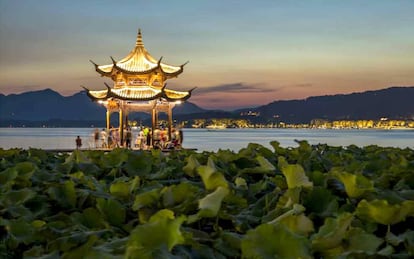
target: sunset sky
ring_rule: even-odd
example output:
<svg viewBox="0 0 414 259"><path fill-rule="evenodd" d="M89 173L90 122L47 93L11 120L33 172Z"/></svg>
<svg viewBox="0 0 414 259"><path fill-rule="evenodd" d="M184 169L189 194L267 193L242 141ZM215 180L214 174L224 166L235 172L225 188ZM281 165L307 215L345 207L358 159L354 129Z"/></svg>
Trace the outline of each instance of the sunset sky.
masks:
<svg viewBox="0 0 414 259"><path fill-rule="evenodd" d="M145 47L157 59L162 56L165 63L176 65L189 61L183 73L177 79L168 80L168 89L185 90L197 86L190 101L204 108L215 108L230 109L265 104L275 100L298 99L319 95L358 92L396 86L414 86L414 0L330 0L298 0L230 1L216 0L132 1L18 0L0 0L0 93L7 94L50 88L66 96L81 91L80 84L94 90L105 89L104 82L111 83L110 79L99 77L89 59L99 64L111 64L110 55L117 60L125 57L134 46L138 27L142 30Z"/></svg>

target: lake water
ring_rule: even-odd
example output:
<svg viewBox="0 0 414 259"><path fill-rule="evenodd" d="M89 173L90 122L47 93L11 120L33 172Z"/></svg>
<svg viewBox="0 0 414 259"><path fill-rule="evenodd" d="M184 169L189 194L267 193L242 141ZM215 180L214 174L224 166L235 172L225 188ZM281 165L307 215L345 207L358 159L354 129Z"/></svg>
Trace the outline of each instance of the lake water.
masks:
<svg viewBox="0 0 414 259"><path fill-rule="evenodd" d="M347 146L353 144L359 146L376 145L386 147L414 148L414 130L359 130L353 129L341 130L319 129L229 129L210 131L206 129L183 129L184 137L183 147L188 148L195 148L199 151L216 151L219 149L228 149L237 151L244 147L249 143L258 143L271 148L269 142L275 140L281 143L282 147L293 147L297 146L296 140L306 140L311 144L325 143L329 145L338 146ZM75 138L79 135L83 140L83 148L87 149L93 147L93 142L92 135L93 129L89 128L0 128L0 147L4 149L15 148L22 148L26 149L30 147L46 149L70 149L75 148Z"/></svg>

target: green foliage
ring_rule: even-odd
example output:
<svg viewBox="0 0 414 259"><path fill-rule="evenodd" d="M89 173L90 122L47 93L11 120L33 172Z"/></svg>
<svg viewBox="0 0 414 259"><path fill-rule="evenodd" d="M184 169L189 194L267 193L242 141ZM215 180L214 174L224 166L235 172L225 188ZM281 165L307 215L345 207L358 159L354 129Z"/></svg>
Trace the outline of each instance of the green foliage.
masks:
<svg viewBox="0 0 414 259"><path fill-rule="evenodd" d="M332 174L339 180L344 184L346 193L347 193L350 198L357 198L363 195L365 192L374 190L373 185L373 181L372 181L360 174L350 174L352 173L334 171Z"/></svg>
<svg viewBox="0 0 414 259"><path fill-rule="evenodd" d="M49 187L48 192L51 198L52 199L58 202L60 206L67 208L72 208L76 206L76 200L77 198L74 181L68 180L61 184L57 184L56 186Z"/></svg>
<svg viewBox="0 0 414 259"><path fill-rule="evenodd" d="M353 215L349 213L339 215L337 218L326 218L324 225L320 228L318 233L315 234L312 238L312 248L316 251L323 252L328 251L342 245L342 242L345 238L345 236L350 226L353 219Z"/></svg>
<svg viewBox="0 0 414 259"><path fill-rule="evenodd" d="M165 252L159 250L166 250L171 251L173 247L179 244L183 244L185 240L183 235L180 229L181 225L185 220L185 216L175 217L173 212L166 209L164 209L159 211L150 218L149 222L138 226L132 231L127 244L125 256L127 258L157 258L157 254Z"/></svg>
<svg viewBox="0 0 414 259"><path fill-rule="evenodd" d="M292 209L286 212L270 222L267 223L272 225L281 223L282 225L286 226L289 230L293 232L304 236L308 236L308 234L314 231L313 221L309 219L303 212L305 211L305 207L302 207L304 206L298 204L294 204Z"/></svg>
<svg viewBox="0 0 414 259"><path fill-rule="evenodd" d="M202 179L205 186L206 190L213 190L220 186L225 188L229 185L228 184L223 174L218 171L214 162L212 158L210 157L209 156L207 165L197 167L198 174L200 175Z"/></svg>
<svg viewBox="0 0 414 259"><path fill-rule="evenodd" d="M281 224L271 224L273 225L263 224L252 230L248 231L242 241L241 249L242 251L242 257L247 258L311 258L309 240L303 236L298 235L293 233Z"/></svg>
<svg viewBox="0 0 414 259"><path fill-rule="evenodd" d="M194 155L190 155L188 158L187 164L183 167L183 171L188 175L192 177L194 177L196 172L196 170L200 165L200 164Z"/></svg>
<svg viewBox="0 0 414 259"><path fill-rule="evenodd" d="M199 207L200 211L198 212L198 216L203 217L213 217L217 216L217 214L220 208L222 201L224 198L229 192L227 188L224 188L220 186L214 192L199 200Z"/></svg>
<svg viewBox="0 0 414 259"><path fill-rule="evenodd" d="M71 153L57 153L34 149L24 150L18 149L0 150L0 257L9 258L244 258L373 258L394 257L409 258L414 256L414 151L410 149L382 148L375 146L361 147L332 147L325 145L310 145L305 141L296 141L299 145L294 148L282 148L278 142L272 141L273 151L254 142L236 153L229 150L199 153L185 150L164 154L159 151L146 152L117 149L110 152L77 150Z"/></svg>
<svg viewBox="0 0 414 259"><path fill-rule="evenodd" d="M390 204L385 200L374 200L370 202L363 200L358 204L358 207L356 209L356 213L359 217L382 224L387 225L395 224L405 220L408 217L414 217L414 201L408 200L405 201L400 204Z"/></svg>
<svg viewBox="0 0 414 259"><path fill-rule="evenodd" d="M109 199L97 198L96 200L98 209L107 221L112 224L120 227L124 223L126 215L126 213L125 209L121 203L114 199Z"/></svg>
<svg viewBox="0 0 414 259"><path fill-rule="evenodd" d="M286 160L282 157L279 157L279 162L280 168L283 174L286 178L288 188L303 187L309 187L307 188L313 187L313 183L308 179L302 166L298 164L290 165L292 164L287 164Z"/></svg>

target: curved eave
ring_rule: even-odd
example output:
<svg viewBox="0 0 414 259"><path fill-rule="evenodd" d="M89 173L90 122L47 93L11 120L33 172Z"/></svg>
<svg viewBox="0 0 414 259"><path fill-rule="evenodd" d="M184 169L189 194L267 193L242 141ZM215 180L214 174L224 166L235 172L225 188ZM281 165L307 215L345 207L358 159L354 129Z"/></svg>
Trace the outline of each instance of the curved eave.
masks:
<svg viewBox="0 0 414 259"><path fill-rule="evenodd" d="M178 70L174 72L168 72L164 70L162 64L158 64L158 65L150 69L141 71L134 71L122 68L123 67L118 66L118 64L114 64L113 67L113 69L117 69L116 70L126 74L133 75L144 75L156 72L157 71L158 71L163 74L168 78L175 77L182 73L183 71L183 66L179 67L179 70ZM111 75L111 72L109 72L108 75Z"/></svg>
<svg viewBox="0 0 414 259"><path fill-rule="evenodd" d="M176 66L167 64L161 62L162 57L157 61L146 49L143 42L142 37L141 31L139 29L138 33L135 47L128 55L119 61L115 61L111 56L112 64L106 65L98 65L90 60L94 65L97 72L103 76L112 77L114 73L121 72L125 74L134 75L146 75L158 71L166 78L172 78L176 77L183 72L183 67L189 62L187 62L180 66Z"/></svg>
<svg viewBox="0 0 414 259"><path fill-rule="evenodd" d="M112 73L112 69L110 72L108 72L101 70L98 66L95 70L100 74L103 76L106 76L111 77Z"/></svg>
<svg viewBox="0 0 414 259"><path fill-rule="evenodd" d="M132 90L132 93L122 94L122 92L125 90L115 91L117 90L113 90L109 93L109 97L127 101L148 101L160 98L161 96L162 98L162 93L160 90L158 93L154 91L152 95L147 95L143 97L139 96L141 94L137 94L140 91L135 91L138 92L134 94Z"/></svg>
<svg viewBox="0 0 414 259"><path fill-rule="evenodd" d="M149 74L155 72L158 68L158 66L155 67L148 70L142 71L131 71L120 67L116 64L115 63L114 68L117 70L123 73L131 75L142 75Z"/></svg>
<svg viewBox="0 0 414 259"><path fill-rule="evenodd" d="M168 78L176 77L182 73L183 71L183 66L180 67L179 70L178 70L175 72L167 72L163 70L162 66L161 65L160 69L164 75Z"/></svg>
<svg viewBox="0 0 414 259"><path fill-rule="evenodd" d="M192 90L185 92L171 90L167 89L163 89L163 95L162 97L166 99L168 101L184 101L188 100L191 96L191 94Z"/></svg>
<svg viewBox="0 0 414 259"><path fill-rule="evenodd" d="M111 97L122 100L127 101L148 101L156 99L162 96L160 95L162 94L158 94L151 97L143 98L138 98L126 97L118 95L115 93L111 93Z"/></svg>
<svg viewBox="0 0 414 259"><path fill-rule="evenodd" d="M106 67L111 65L99 65L94 62L91 59L90 62L94 65L96 72L97 72L103 76L109 76L109 77L111 76L113 67L112 66L110 71L106 71L100 68L102 67Z"/></svg>
<svg viewBox="0 0 414 259"><path fill-rule="evenodd" d="M91 91L85 88L88 97L94 101L105 100L110 99L108 98L113 98L126 101L147 101L154 100L159 98L163 98L169 102L180 101L184 101L188 100L191 96L191 94L194 89L186 92L177 91L166 89L164 89L158 93L154 91L152 95L148 95L148 94L144 97L137 97L139 92L140 91L135 91L138 93L132 93L122 94L122 91L126 90L119 90L119 91L109 88L105 90Z"/></svg>
<svg viewBox="0 0 414 259"><path fill-rule="evenodd" d="M91 100L96 101L101 100L105 100L109 98L108 88L107 90L95 91L91 91L87 89L86 88L87 92L86 90L87 95ZM106 94L103 94L104 93Z"/></svg>
<svg viewBox="0 0 414 259"><path fill-rule="evenodd" d="M108 76L108 77L112 76L114 70L121 72L125 74L134 75L144 75L152 73L158 71L163 74L168 78L176 77L183 72L185 63L179 67L177 67L158 62L155 66L149 69L140 71L123 68L119 65L119 63L114 60L113 64L107 65L98 65L96 64L91 61L95 66L95 70L103 76ZM172 70L176 69L178 70L172 72L168 72L167 69ZM111 68L110 70L108 69Z"/></svg>
<svg viewBox="0 0 414 259"><path fill-rule="evenodd" d="M188 61L186 62L180 66L178 67L168 65L164 64L160 64L162 65L160 66L162 71L166 76L167 78L176 77L184 71L184 66L188 63L190 62ZM179 70L172 72L168 72L163 69L163 65L167 67L179 68L177 69Z"/></svg>

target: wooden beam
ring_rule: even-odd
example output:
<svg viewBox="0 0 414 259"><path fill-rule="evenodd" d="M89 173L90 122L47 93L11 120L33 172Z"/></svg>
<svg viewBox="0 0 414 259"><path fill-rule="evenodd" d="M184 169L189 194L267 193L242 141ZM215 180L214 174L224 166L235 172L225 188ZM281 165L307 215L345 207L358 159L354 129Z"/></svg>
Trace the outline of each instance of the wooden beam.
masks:
<svg viewBox="0 0 414 259"><path fill-rule="evenodd" d="M126 128L128 128L128 124L129 126L128 121L128 114L126 111L125 116L125 124Z"/></svg>
<svg viewBox="0 0 414 259"><path fill-rule="evenodd" d="M123 135L123 112L121 108L119 111L119 129L120 143L121 148L123 145L124 136Z"/></svg>
<svg viewBox="0 0 414 259"><path fill-rule="evenodd" d="M168 106L168 140L171 141L172 139L172 121L173 123L172 116L172 106L170 103Z"/></svg>
<svg viewBox="0 0 414 259"><path fill-rule="evenodd" d="M107 108L106 115L106 128L109 133L110 123L110 112Z"/></svg>
<svg viewBox="0 0 414 259"><path fill-rule="evenodd" d="M157 108L154 110L155 114L155 126L154 124L155 128L158 128L159 123L158 119L160 119L158 117L159 113L157 109Z"/></svg>
<svg viewBox="0 0 414 259"><path fill-rule="evenodd" d="M151 109L153 110L151 112L152 118L152 124L151 137L151 141L150 145L153 146L154 140L154 134L156 122L156 111L155 107Z"/></svg>

